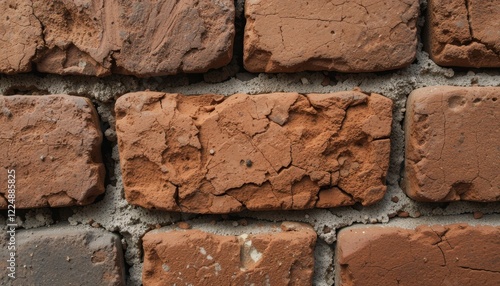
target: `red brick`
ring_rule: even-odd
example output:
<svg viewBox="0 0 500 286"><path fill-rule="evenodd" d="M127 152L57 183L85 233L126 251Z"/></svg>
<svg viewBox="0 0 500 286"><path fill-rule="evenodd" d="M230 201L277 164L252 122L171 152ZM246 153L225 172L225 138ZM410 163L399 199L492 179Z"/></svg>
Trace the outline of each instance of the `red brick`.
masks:
<svg viewBox="0 0 500 286"><path fill-rule="evenodd" d="M104 192L104 181L105 171L102 161L100 148L102 139L97 112L90 101L86 98L64 95L36 96L20 96L0 96L0 186L0 208L5 209L7 205L8 192L6 187L8 178L7 171L11 169L15 170L16 208L57 207L80 205L85 205L93 202L96 197Z"/></svg>
<svg viewBox="0 0 500 286"><path fill-rule="evenodd" d="M392 227L379 227L369 226L353 227L342 229L338 236L336 255L336 285L410 285L488 285L495 286L500 284L500 261L496 250L500 249L500 227L486 226L471 226L462 225L430 226L422 225L414 229L407 229Z"/></svg>
<svg viewBox="0 0 500 286"><path fill-rule="evenodd" d="M314 266L314 249L316 238L316 234L310 226L302 224L284 222L281 231L279 228L258 234L226 235L218 235L198 230L168 231L156 231L147 233L143 239L144 256L143 279L144 285L271 285L311 285Z"/></svg>
<svg viewBox="0 0 500 286"><path fill-rule="evenodd" d="M148 92L133 93L122 96L116 102L117 131L121 166L126 199L132 204L147 208L198 213L224 213L241 211L246 208L253 210L326 208L335 206L350 205L359 202L365 205L372 204L382 198L386 190L384 179L389 161L392 101L380 95L352 91L329 94L312 94L282 93L255 95L238 94L228 97L212 95L193 96Z"/></svg>
<svg viewBox="0 0 500 286"><path fill-rule="evenodd" d="M427 31L427 48L431 57L437 64L446 66L479 67L500 67L500 16L500 6L498 2L494 0L428 0Z"/></svg>
<svg viewBox="0 0 500 286"><path fill-rule="evenodd" d="M100 230L88 230L71 227L52 227L33 230L26 230L18 231L16 235L16 267L15 280L7 276L9 272L7 268L10 264L3 256L0 262L0 285L7 285L117 285L125 285L125 270L121 244L119 236ZM1 252L7 254L9 235L0 240Z"/></svg>
<svg viewBox="0 0 500 286"><path fill-rule="evenodd" d="M473 87L467 88L459 87L439 86L417 89L408 97L405 128L406 140L405 181L403 186L409 196L416 200L433 202L462 200L487 202L500 200L500 131L500 87Z"/></svg>
<svg viewBox="0 0 500 286"><path fill-rule="evenodd" d="M254 0L245 2L246 23L244 45L244 67L251 72L294 72L308 70L331 70L345 72L370 72L396 69L409 65L414 59L416 54L417 38L416 22L419 9L419 1L414 0L364 1L333 1L327 0L305 1L290 1L285 5L280 1L267 1Z"/></svg>
<svg viewBox="0 0 500 286"><path fill-rule="evenodd" d="M0 46L4 56L0 56L0 73L16 73L30 71L33 63L38 71L51 73L104 76L111 73L128 74L139 76L154 76L172 74L183 72L203 72L226 65L231 59L234 34L234 2L230 0L211 1L207 0L195 1L191 0L169 1L170 0L132 2L128 1L60 1L24 0L20 1L8 0L0 3Z"/></svg>

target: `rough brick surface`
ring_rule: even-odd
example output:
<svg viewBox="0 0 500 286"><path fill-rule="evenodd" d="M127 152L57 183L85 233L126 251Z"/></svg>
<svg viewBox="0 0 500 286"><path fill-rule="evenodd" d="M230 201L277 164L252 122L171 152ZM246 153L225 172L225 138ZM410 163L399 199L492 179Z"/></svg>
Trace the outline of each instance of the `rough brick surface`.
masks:
<svg viewBox="0 0 500 286"><path fill-rule="evenodd" d="M407 104L406 127L406 167L404 188L409 196L419 201L450 201L459 200L482 201L500 201L500 87L475 87L469 88L440 86L424 88L416 90L409 96Z"/></svg>
<svg viewBox="0 0 500 286"><path fill-rule="evenodd" d="M324 208L352 204L360 202L364 205L372 204L382 198L386 190L385 179L389 160L392 100L379 95L351 91L328 94L314 94L282 93L255 95L238 94L226 98L214 95L190 96L149 92L127 94L118 99L116 105L117 131L121 166L126 198L130 203L148 208L199 213L223 213L240 211L246 208L253 210Z"/></svg>
<svg viewBox="0 0 500 286"><path fill-rule="evenodd" d="M80 97L64 95L52 95L48 96L0 96L0 185L5 186L0 189L0 208L7 208L7 170L14 169L16 176L16 208L58 207L89 204L99 195L104 192L104 177L105 173L100 150L102 138L97 113L89 99Z"/></svg>
<svg viewBox="0 0 500 286"><path fill-rule="evenodd" d="M282 226L283 232L272 232L257 234L245 234L238 236L216 235L198 230L170 231L166 232L148 233L143 238L144 257L143 280L144 285L290 285L311 285L314 266L314 247L316 239L316 234L310 226L301 224L284 222Z"/></svg>
<svg viewBox="0 0 500 286"><path fill-rule="evenodd" d="M280 1L267 1L254 0L245 2L246 28L245 26L244 61L246 69L253 72L293 72L307 70L332 70L346 72L373 72L400 68L410 64L414 60L416 53L417 37L416 20L418 16L418 1L412 0L368 1L330 1L326 0L306 1L290 1L285 5Z"/></svg>
<svg viewBox="0 0 500 286"><path fill-rule="evenodd" d="M497 0L429 0L428 5L427 30L429 47L428 48L431 58L438 64L448 66L479 67L500 67L500 17L500 6Z"/></svg>
<svg viewBox="0 0 500 286"><path fill-rule="evenodd" d="M500 261L496 250L500 249L500 227L484 226L452 225L442 226L419 226L415 230L390 227L354 227L341 230L338 237L336 259L336 285L454 285L489 285L494 286L500 284Z"/></svg>
<svg viewBox="0 0 500 286"><path fill-rule="evenodd" d="M0 73L14 73L30 71L33 62L38 71L61 74L77 74L102 76L112 73L131 74L139 76L153 76L171 74L182 72L204 72L211 68L221 67L231 60L234 31L234 3L230 0L204 0L196 1L188 0L172 1L168 0L131 2L127 1L58 1L24 0L20 1L8 0L0 3L0 47L3 52L0 58Z"/></svg>
<svg viewBox="0 0 500 286"><path fill-rule="evenodd" d="M6 259L0 260L0 284L5 285L125 285L125 271L120 238L113 234L100 230L88 230L69 227L53 227L43 229L18 231L16 235L16 278L12 279L6 275L8 265ZM7 250L8 237L0 243L2 251Z"/></svg>

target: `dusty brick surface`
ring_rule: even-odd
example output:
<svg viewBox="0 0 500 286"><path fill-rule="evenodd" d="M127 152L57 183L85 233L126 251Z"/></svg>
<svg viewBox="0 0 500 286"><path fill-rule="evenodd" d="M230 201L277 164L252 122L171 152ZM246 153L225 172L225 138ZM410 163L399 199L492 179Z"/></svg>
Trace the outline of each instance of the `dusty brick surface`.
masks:
<svg viewBox="0 0 500 286"><path fill-rule="evenodd" d="M16 208L58 207L89 204L93 202L96 197L104 192L104 180L105 172L101 156L101 145L102 137L97 113L89 99L80 97L64 95L36 96L0 96L0 185L5 186L0 189L0 208L7 208L7 188L8 170L15 169Z"/></svg>
<svg viewBox="0 0 500 286"><path fill-rule="evenodd" d="M30 71L33 62L38 71L51 73L105 76L111 73L130 74L140 76L154 76L187 72L202 72L225 65L231 60L234 31L234 2L229 0L214 1L208 0L193 1L189 0L171 1L167 0L131 2L125 1L54 1L28 0L17 1L9 0L0 2L0 47L3 52L0 58L0 73L14 73Z"/></svg>
<svg viewBox="0 0 500 286"><path fill-rule="evenodd" d="M416 20L418 16L418 1L412 0L368 1L329 1L325 0L311 1L290 1L284 6L281 1L267 1L254 0L245 2L246 23L244 45L244 63L247 70L254 72L294 72L306 70L330 70L346 72L369 72L396 69L409 65L414 59L416 54L417 37Z"/></svg>
<svg viewBox="0 0 500 286"><path fill-rule="evenodd" d="M236 212L245 209L258 210L323 208L353 204L357 202L368 205L380 200L386 191L385 180L389 160L392 100L377 94L369 95L356 91L328 94L315 94L281 93L250 96L245 94L239 94L228 97L212 95L188 96L151 92L130 93L118 98L116 105L117 131L121 166L126 198L132 204L148 208L198 213L219 213Z"/></svg>
<svg viewBox="0 0 500 286"><path fill-rule="evenodd" d="M338 237L336 253L336 285L475 285L500 285L500 261L496 250L500 249L500 227L486 226L472 226L464 225L428 226L423 225L413 229L406 229L391 227L354 227L342 229Z"/></svg>
<svg viewBox="0 0 500 286"><path fill-rule="evenodd" d="M403 186L409 196L420 201L453 201L458 200L481 201L500 201L500 87L473 87L469 88L440 86L418 89L412 92L407 101L407 111L405 127L406 141L405 181Z"/></svg>
<svg viewBox="0 0 500 286"><path fill-rule="evenodd" d="M16 275L15 280L7 276L8 263L5 258L0 261L0 284L5 285L125 285L125 271L120 238L113 234L100 230L90 230L59 226L55 227L32 230L17 231L16 238ZM9 236L0 242L3 251L7 252Z"/></svg>
<svg viewBox="0 0 500 286"><path fill-rule="evenodd" d="M483 1L479 0L428 0L427 31L428 50L431 57L437 64L447 66L480 67L500 67L500 17L500 6L498 1L492 0Z"/></svg>
<svg viewBox="0 0 500 286"><path fill-rule="evenodd" d="M311 285L314 266L314 247L316 240L316 234L310 226L302 224L284 222L282 226L283 231L257 234L245 234L237 236L227 235L217 235L197 230L171 231L166 232L148 233L143 238L144 257L143 280L144 285L291 285Z"/></svg>

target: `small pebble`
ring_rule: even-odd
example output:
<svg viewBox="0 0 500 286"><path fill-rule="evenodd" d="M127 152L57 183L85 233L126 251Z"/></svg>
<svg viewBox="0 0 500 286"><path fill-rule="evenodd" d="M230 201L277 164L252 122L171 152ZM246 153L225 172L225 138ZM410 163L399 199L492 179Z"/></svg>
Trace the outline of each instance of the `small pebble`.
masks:
<svg viewBox="0 0 500 286"><path fill-rule="evenodd" d="M399 197L395 196L394 195L391 199L391 201L395 203L399 202Z"/></svg>
<svg viewBox="0 0 500 286"><path fill-rule="evenodd" d="M214 149L210 149L209 152L211 155L214 155L215 151Z"/></svg>
<svg viewBox="0 0 500 286"><path fill-rule="evenodd" d="M175 225L178 225L176 226L182 229L190 229L191 227L191 225L189 223L181 221L182 222L179 222Z"/></svg>
<svg viewBox="0 0 500 286"><path fill-rule="evenodd" d="M246 166L248 167L252 167L253 163L251 160L246 160Z"/></svg>
<svg viewBox="0 0 500 286"><path fill-rule="evenodd" d="M481 219L483 217L483 213L479 211L477 211L473 213L474 220L475 219Z"/></svg>
<svg viewBox="0 0 500 286"><path fill-rule="evenodd" d="M397 213L398 217L400 217L404 218L409 217L409 213L405 211L401 211Z"/></svg>
<svg viewBox="0 0 500 286"><path fill-rule="evenodd" d="M234 221L232 223L233 227L237 227L239 225L238 222Z"/></svg>
<svg viewBox="0 0 500 286"><path fill-rule="evenodd" d="M305 85L309 84L309 80L308 82L307 78L303 77L302 79L301 77L301 81L303 85Z"/></svg>

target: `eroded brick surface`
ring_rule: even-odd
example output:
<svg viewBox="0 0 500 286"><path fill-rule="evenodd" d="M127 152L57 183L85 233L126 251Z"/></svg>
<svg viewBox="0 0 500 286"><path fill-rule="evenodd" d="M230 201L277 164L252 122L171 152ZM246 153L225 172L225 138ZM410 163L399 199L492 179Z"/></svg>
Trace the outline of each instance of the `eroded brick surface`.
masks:
<svg viewBox="0 0 500 286"><path fill-rule="evenodd" d="M8 170L15 170L16 208L58 207L89 204L93 202L96 197L104 192L104 178L105 172L101 156L101 144L102 138L97 113L89 99L80 97L64 95L36 96L0 96L0 185L5 186L0 189L0 208L6 208L8 195L7 186Z"/></svg>
<svg viewBox="0 0 500 286"><path fill-rule="evenodd" d="M442 225L428 226L423 225L413 229L406 229L391 227L354 227L342 229L338 235L336 258L336 285L472 285L498 285L500 281L500 261L496 250L500 249L500 227L486 226L452 225L440 226Z"/></svg>
<svg viewBox="0 0 500 286"><path fill-rule="evenodd" d="M407 102L406 129L406 155L405 182L403 186L409 196L419 201L453 201L458 200L481 201L500 201L500 142L500 87L473 87L469 88L440 86L418 89L411 93Z"/></svg>
<svg viewBox="0 0 500 286"><path fill-rule="evenodd" d="M385 179L389 161L392 100L377 94L369 95L356 91L328 94L316 94L280 93L256 95L239 94L228 97L212 95L190 96L150 92L132 93L120 97L116 104L117 131L123 180L126 198L130 203L148 208L199 213L223 213L240 211L246 208L253 210L325 208L334 206L351 205L358 202L368 206L382 198L386 190Z"/></svg>
<svg viewBox="0 0 500 286"><path fill-rule="evenodd" d="M226 235L217 235L197 230L185 230L150 233L146 234L143 239L144 257L143 280L144 285L253 285L311 285L314 266L314 247L316 240L316 234L310 226L302 224L284 222L281 227L282 231L269 232L258 234L243 234L238 236Z"/></svg>
<svg viewBox="0 0 500 286"><path fill-rule="evenodd" d="M307 1L290 1L285 5L280 1L269 1L254 0L245 2L246 25L245 30L244 59L245 69L254 72L293 72L305 70L332 70L346 72L373 72L400 68L410 64L416 56L417 35L416 24L419 2L414 0L364 1L331 1L327 0Z"/></svg>
<svg viewBox="0 0 500 286"><path fill-rule="evenodd" d="M448 66L479 67L500 67L500 21L498 20L500 16L500 6L498 2L494 0L482 1L484 0L429 0L428 5L427 26L429 50L431 58L438 64Z"/></svg>
<svg viewBox="0 0 500 286"><path fill-rule="evenodd" d="M168 0L131 2L127 1L40 1L21 1L7 0L0 3L0 47L3 52L0 58L0 73L14 73L30 71L33 62L38 71L61 74L78 74L103 76L111 73L130 74L140 76L153 76L171 74L182 72L204 72L211 68L221 67L231 60L234 31L234 2L229 0L214 1L210 0L193 1L189 0L172 1Z"/></svg>
<svg viewBox="0 0 500 286"><path fill-rule="evenodd" d="M0 262L0 284L7 285L125 285L125 271L120 238L113 234L100 230L89 230L70 227L51 227L42 229L17 231L15 244L16 248L16 259L15 280L7 276L9 264L7 255ZM9 233L0 243L3 253L8 253Z"/></svg>

